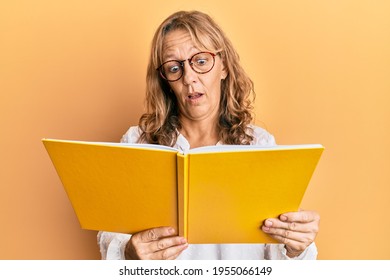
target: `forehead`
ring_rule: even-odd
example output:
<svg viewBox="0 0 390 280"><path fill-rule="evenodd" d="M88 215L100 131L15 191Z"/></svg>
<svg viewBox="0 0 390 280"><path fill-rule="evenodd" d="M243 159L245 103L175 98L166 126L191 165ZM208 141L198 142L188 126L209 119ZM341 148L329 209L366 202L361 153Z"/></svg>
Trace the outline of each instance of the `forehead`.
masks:
<svg viewBox="0 0 390 280"><path fill-rule="evenodd" d="M173 30L166 35L163 41L162 51L162 55L163 59L165 59L186 54L193 51L198 49L189 32L182 30Z"/></svg>

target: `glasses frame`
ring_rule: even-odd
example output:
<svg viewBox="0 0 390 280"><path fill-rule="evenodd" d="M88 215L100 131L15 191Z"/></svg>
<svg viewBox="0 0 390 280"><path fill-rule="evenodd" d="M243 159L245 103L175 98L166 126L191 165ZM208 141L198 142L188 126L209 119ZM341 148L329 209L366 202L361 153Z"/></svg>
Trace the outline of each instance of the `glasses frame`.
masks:
<svg viewBox="0 0 390 280"><path fill-rule="evenodd" d="M189 58L184 60L170 60L166 61L159 66L156 70L159 71L160 76L165 80L169 82L174 82L179 80L183 77L184 73L184 64L187 60L190 66L193 71L199 74L205 74L211 71L213 68L215 64L215 56L217 56L217 54L212 52L204 51L203 51L201 52L196 53ZM213 59L213 63L211 67L208 71L204 72L200 72L194 69L192 59L196 56L203 53L206 53L211 55ZM168 62L178 62L181 67L181 74L179 78L173 80L169 80L168 78L164 76L162 69L162 68L166 63L170 63Z"/></svg>

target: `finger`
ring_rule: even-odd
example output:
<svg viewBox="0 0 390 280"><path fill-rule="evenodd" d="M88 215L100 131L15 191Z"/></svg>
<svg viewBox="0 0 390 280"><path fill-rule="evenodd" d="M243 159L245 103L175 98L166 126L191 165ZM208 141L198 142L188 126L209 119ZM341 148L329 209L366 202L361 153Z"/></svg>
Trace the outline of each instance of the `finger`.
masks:
<svg viewBox="0 0 390 280"><path fill-rule="evenodd" d="M309 244L313 242L316 235L313 233L305 233L293 231L287 229L275 228L270 228L263 231L273 236L274 237L281 237L277 240L282 241L286 244L283 239L296 241L298 242L302 242L306 244Z"/></svg>
<svg viewBox="0 0 390 280"><path fill-rule="evenodd" d="M313 222L311 223L288 222L283 222L278 219L267 219L262 227L263 231L272 228L279 228L297 232L318 232L318 224Z"/></svg>
<svg viewBox="0 0 390 280"><path fill-rule="evenodd" d="M167 260L175 260L184 250L188 248L188 243L187 245L182 247L182 250L181 250L175 254L167 258Z"/></svg>
<svg viewBox="0 0 390 280"><path fill-rule="evenodd" d="M164 250L170 247L186 244L187 242L187 240L186 239L182 237L177 236L175 237L171 237L163 238L152 243L151 242L153 252Z"/></svg>
<svg viewBox="0 0 390 280"><path fill-rule="evenodd" d="M169 260L174 260L178 258L176 257L180 257L179 256L183 251L188 248L188 244L187 246L183 248L183 250L182 250L176 254L171 256L171 257L167 259Z"/></svg>
<svg viewBox="0 0 390 280"><path fill-rule="evenodd" d="M291 222L308 223L314 221L319 221L320 217L318 213L313 211L300 211L298 212L288 212L283 214L279 217L281 221L287 222Z"/></svg>
<svg viewBox="0 0 390 280"><path fill-rule="evenodd" d="M172 260L176 258L180 253L188 247L188 243L187 243L176 246L170 247L164 250L159 251L151 255L150 254L150 259L155 260Z"/></svg>
<svg viewBox="0 0 390 280"><path fill-rule="evenodd" d="M299 251L301 252L305 250L310 244L306 244L306 243L291 239L287 238L277 235L269 235L273 238L281 243L286 245L287 246L288 246L295 251Z"/></svg>
<svg viewBox="0 0 390 280"><path fill-rule="evenodd" d="M171 227L157 227L140 232L134 235L137 239L137 241L145 243L150 242L161 239L162 238L171 236L175 235L175 230Z"/></svg>

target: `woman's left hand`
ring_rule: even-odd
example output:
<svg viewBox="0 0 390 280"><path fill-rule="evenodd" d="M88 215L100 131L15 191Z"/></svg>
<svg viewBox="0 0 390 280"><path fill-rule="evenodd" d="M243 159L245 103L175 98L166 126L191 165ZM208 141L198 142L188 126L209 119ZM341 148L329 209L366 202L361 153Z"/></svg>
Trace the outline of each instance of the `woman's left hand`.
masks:
<svg viewBox="0 0 390 280"><path fill-rule="evenodd" d="M291 212L285 213L279 216L279 219L275 218L270 218L265 221L262 227L262 230L273 238L284 244L287 251L287 256L291 257L295 257L299 255L314 241L319 230L319 225L320 217L318 213L313 211L300 211L298 212Z"/></svg>

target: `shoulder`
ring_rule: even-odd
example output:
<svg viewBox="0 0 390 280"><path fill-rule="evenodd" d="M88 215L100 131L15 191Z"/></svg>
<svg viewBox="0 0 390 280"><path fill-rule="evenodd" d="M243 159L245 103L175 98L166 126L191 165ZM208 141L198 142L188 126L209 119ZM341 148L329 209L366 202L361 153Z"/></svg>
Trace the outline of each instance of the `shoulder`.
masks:
<svg viewBox="0 0 390 280"><path fill-rule="evenodd" d="M254 139L251 144L254 145L269 146L273 146L277 144L273 135L263 128L254 125L250 125L249 128L250 129L252 130L252 134L254 138Z"/></svg>
<svg viewBox="0 0 390 280"><path fill-rule="evenodd" d="M123 143L137 143L139 139L142 132L140 128L137 126L131 126L127 131L122 137L120 142Z"/></svg>

